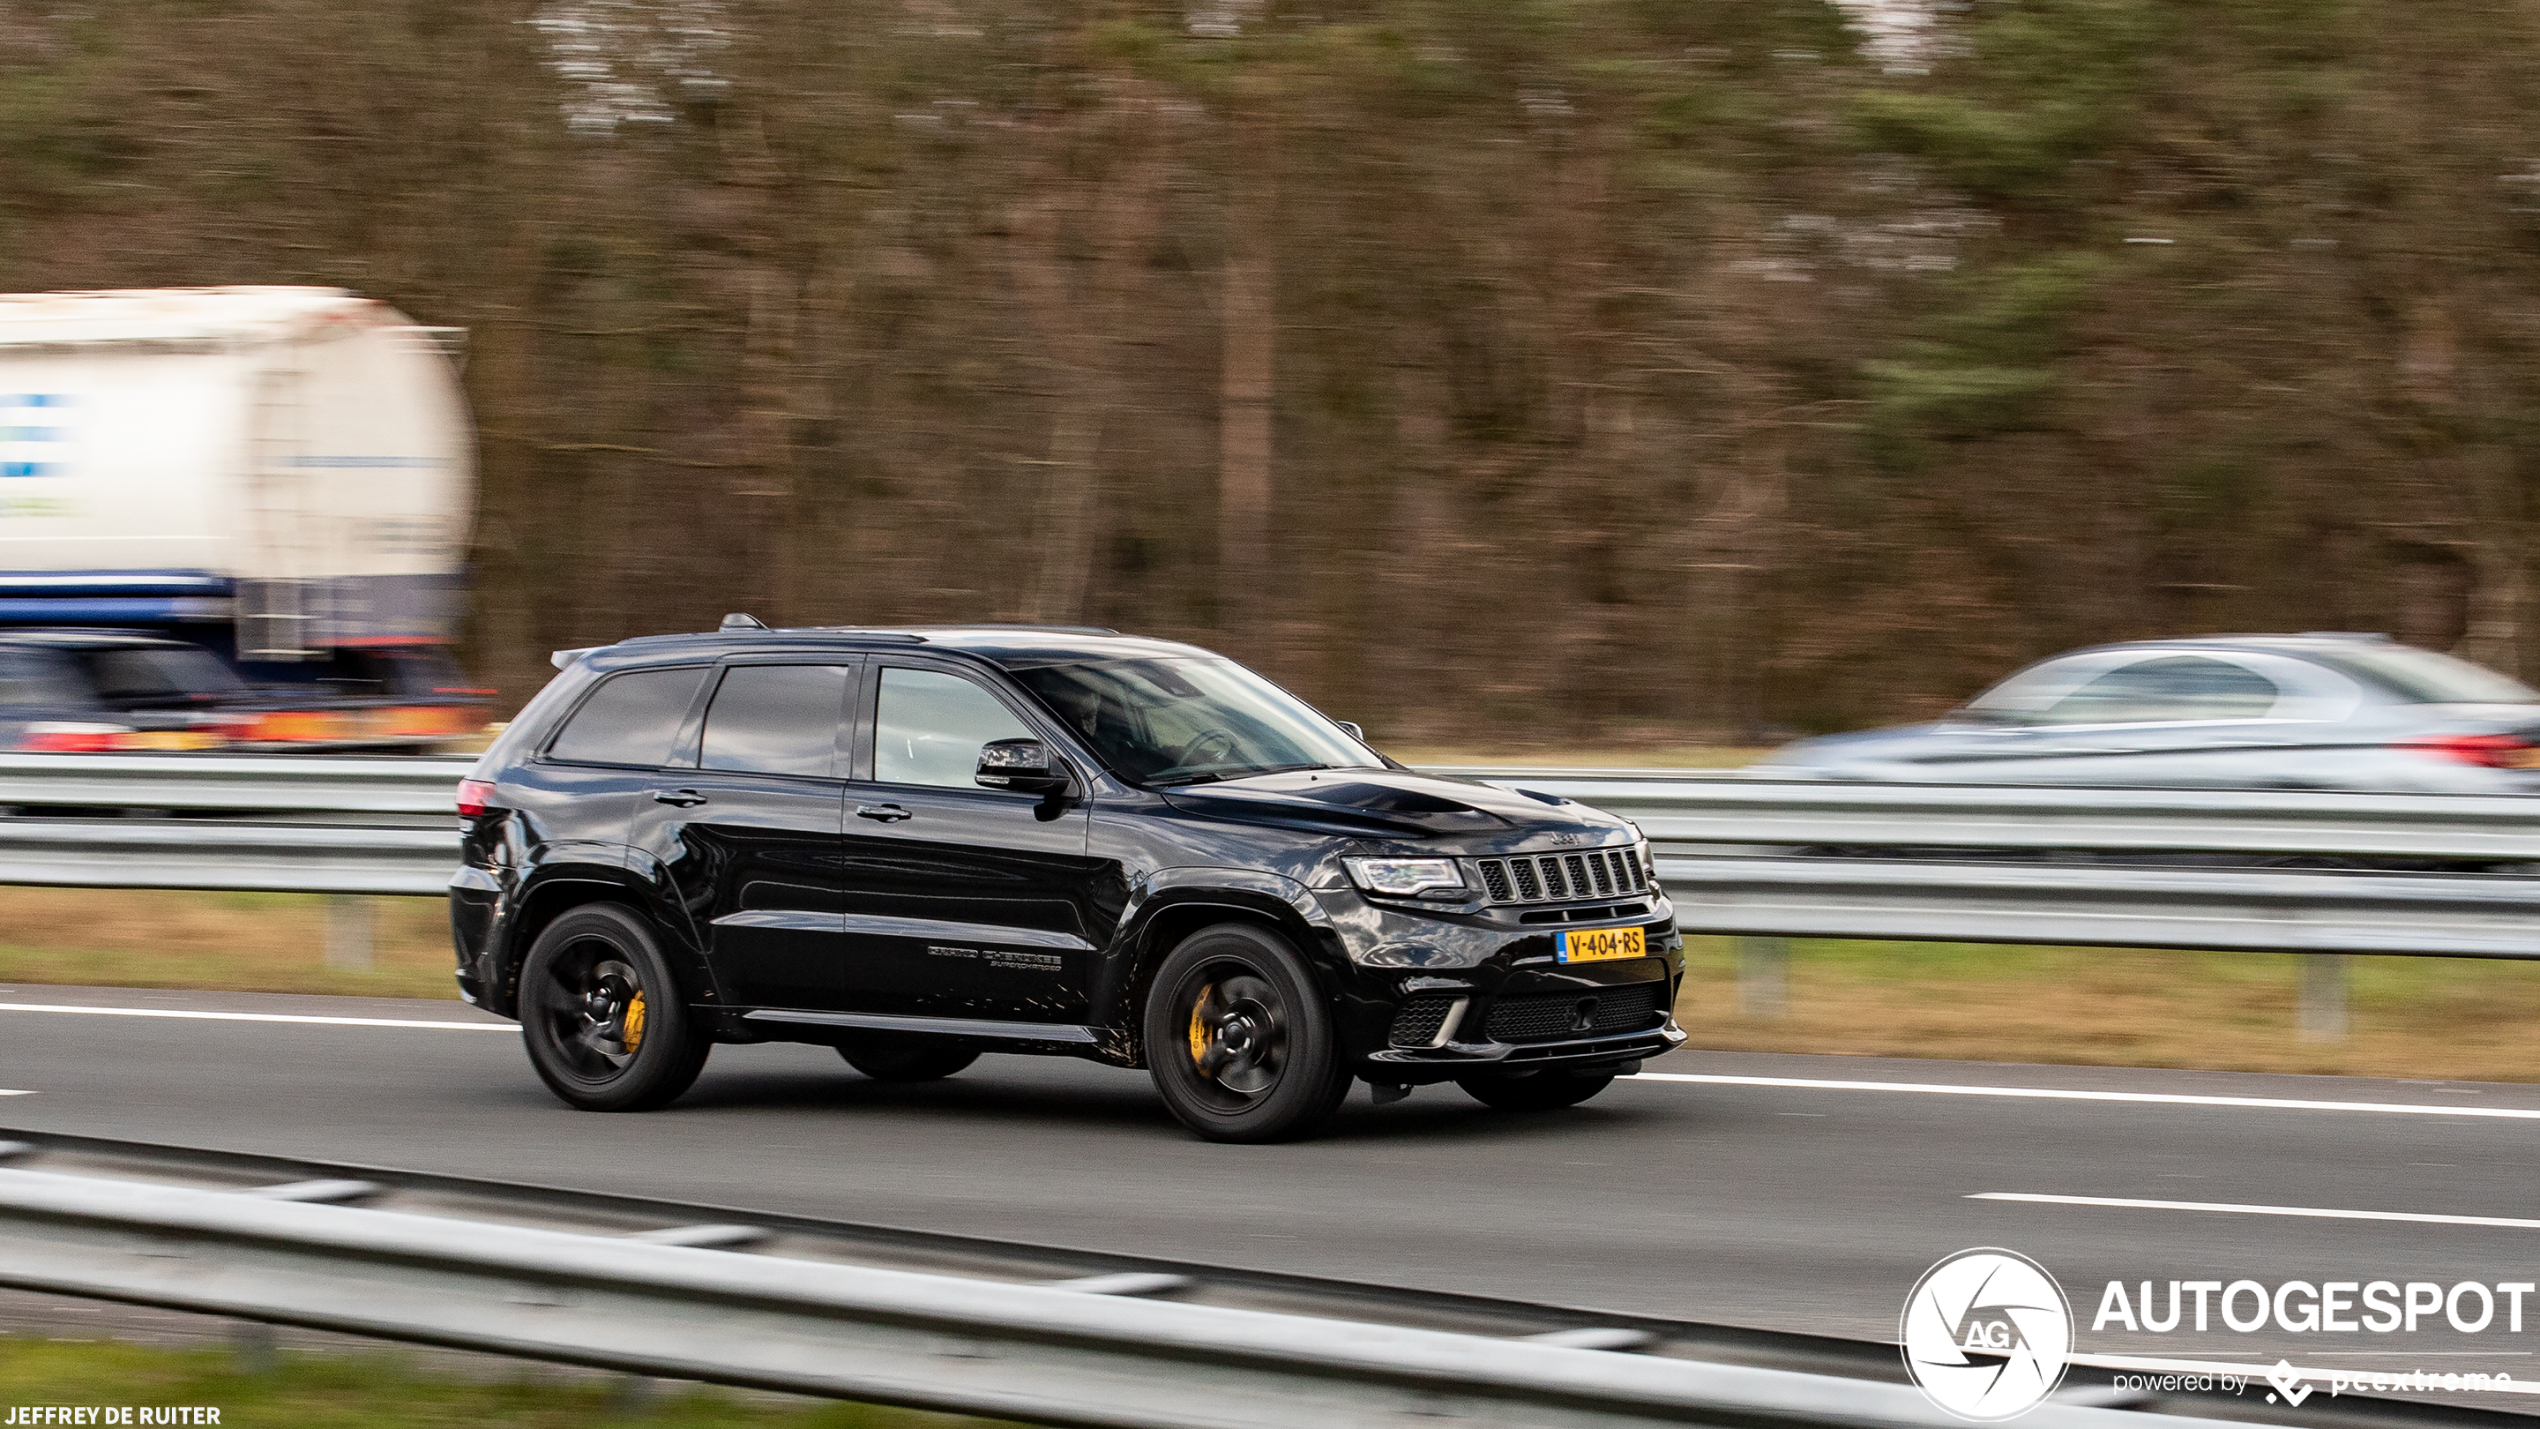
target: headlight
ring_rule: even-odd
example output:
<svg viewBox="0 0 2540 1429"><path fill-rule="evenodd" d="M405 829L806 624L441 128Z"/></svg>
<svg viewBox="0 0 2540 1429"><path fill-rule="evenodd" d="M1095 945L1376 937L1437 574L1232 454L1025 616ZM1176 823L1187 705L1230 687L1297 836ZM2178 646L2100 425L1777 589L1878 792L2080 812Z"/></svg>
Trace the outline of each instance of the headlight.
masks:
<svg viewBox="0 0 2540 1429"><path fill-rule="evenodd" d="M1466 886L1456 863L1450 859L1424 858L1374 858L1350 857L1343 860L1354 882L1364 891L1398 897L1413 897L1431 889L1462 889Z"/></svg>

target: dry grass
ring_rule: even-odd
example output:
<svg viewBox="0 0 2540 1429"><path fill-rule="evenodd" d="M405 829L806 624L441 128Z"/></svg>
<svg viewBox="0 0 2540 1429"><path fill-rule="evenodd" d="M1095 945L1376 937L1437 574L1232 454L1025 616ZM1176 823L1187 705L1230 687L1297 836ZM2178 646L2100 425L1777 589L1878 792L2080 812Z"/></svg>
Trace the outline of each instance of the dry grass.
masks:
<svg viewBox="0 0 2540 1429"><path fill-rule="evenodd" d="M23 887L0 887L0 982L191 988L455 999L446 905L434 898L377 898L373 972L335 971L324 966L325 898L312 895Z"/></svg>
<svg viewBox="0 0 2540 1429"><path fill-rule="evenodd" d="M2337 1044L2305 1043L2296 1034L2298 959L2282 955L1795 940L1790 963L1789 1017L1770 1020L1737 1015L1734 965L1727 938L1688 939L1688 988L1678 1015L1698 1046L1722 1049L2505 1081L2540 1080L2540 967L2514 962L2392 957L2350 958L2350 1036Z"/></svg>

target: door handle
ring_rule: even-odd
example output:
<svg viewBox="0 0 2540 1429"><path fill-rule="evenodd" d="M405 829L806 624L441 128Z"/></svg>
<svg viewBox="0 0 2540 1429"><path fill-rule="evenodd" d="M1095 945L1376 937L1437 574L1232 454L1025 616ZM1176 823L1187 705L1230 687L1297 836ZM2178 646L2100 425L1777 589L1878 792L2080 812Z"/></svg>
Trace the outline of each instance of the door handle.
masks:
<svg viewBox="0 0 2540 1429"><path fill-rule="evenodd" d="M860 805L855 811L858 817L889 823L910 819L915 816L912 812L896 804Z"/></svg>
<svg viewBox="0 0 2540 1429"><path fill-rule="evenodd" d="M652 797L655 802L682 808L694 807L709 802L707 797L691 788L656 792Z"/></svg>

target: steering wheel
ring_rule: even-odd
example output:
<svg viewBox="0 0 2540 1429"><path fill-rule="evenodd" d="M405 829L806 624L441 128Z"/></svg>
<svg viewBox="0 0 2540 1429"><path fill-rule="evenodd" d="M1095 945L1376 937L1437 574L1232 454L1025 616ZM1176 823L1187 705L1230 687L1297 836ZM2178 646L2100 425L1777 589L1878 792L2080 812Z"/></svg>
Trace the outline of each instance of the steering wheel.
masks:
<svg viewBox="0 0 2540 1429"><path fill-rule="evenodd" d="M1239 750L1238 738L1223 726L1203 731L1186 743L1174 756L1172 768L1187 769L1203 761L1194 756L1213 745L1218 746L1221 758L1234 756Z"/></svg>

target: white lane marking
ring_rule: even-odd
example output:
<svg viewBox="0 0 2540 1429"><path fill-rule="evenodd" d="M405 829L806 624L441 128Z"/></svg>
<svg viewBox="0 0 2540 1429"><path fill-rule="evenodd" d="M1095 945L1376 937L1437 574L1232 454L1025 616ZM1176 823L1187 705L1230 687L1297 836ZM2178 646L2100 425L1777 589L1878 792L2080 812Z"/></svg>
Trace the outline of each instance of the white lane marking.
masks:
<svg viewBox="0 0 2540 1429"><path fill-rule="evenodd" d="M13 1089L0 1089L0 1096L9 1096L32 1095L37 1093L31 1090Z"/></svg>
<svg viewBox="0 0 2540 1429"><path fill-rule="evenodd" d="M2224 1203L2076 1196L2030 1193L1992 1192L1970 1194L1967 1199L2133 1209L2191 1211L2197 1212L2529 1229L2540 1229L2540 1219Z"/></svg>
<svg viewBox="0 0 2540 1429"><path fill-rule="evenodd" d="M518 1032L517 1024L506 1022L484 1023L446 1020L392 1019L168 1009L154 1009L64 1005L0 1003L0 1012L52 1013L274 1023Z"/></svg>
<svg viewBox="0 0 2540 1429"><path fill-rule="evenodd" d="M1729 1075L1642 1072L1634 1080L1853 1091L2298 1110L2408 1114L2540 1120L2540 1109L2149 1093L1854 1080L1828 1080Z"/></svg>

